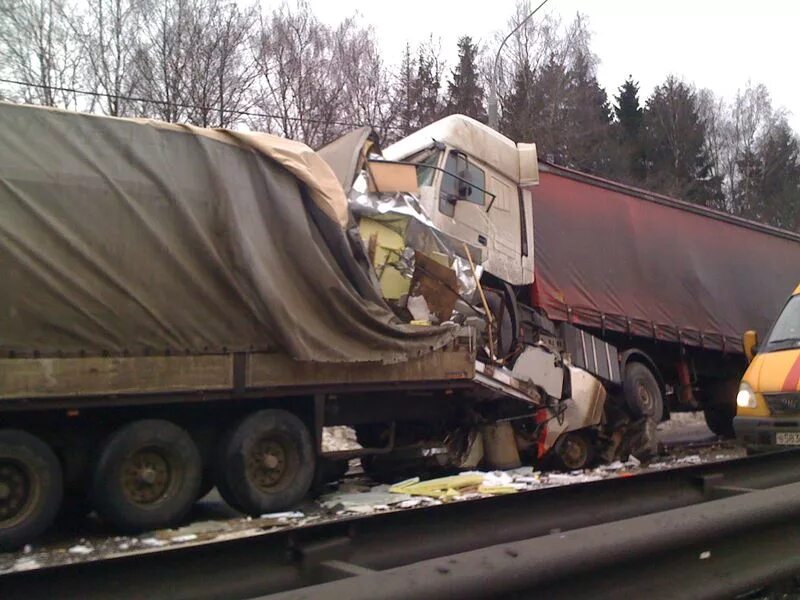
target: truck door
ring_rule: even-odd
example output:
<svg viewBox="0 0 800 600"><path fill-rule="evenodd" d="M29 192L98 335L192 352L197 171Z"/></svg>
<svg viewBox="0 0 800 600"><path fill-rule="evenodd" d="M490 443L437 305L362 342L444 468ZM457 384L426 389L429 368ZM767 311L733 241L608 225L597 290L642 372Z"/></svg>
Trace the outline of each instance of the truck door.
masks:
<svg viewBox="0 0 800 600"><path fill-rule="evenodd" d="M490 198L486 193L486 172L462 153L455 150L450 150L445 163L439 197L439 212L452 220L444 229L450 234L469 243L488 251L488 219L485 208Z"/></svg>
<svg viewBox="0 0 800 600"><path fill-rule="evenodd" d="M520 206L516 186L499 174L490 172L488 176L488 184L487 191L495 196L487 215L489 220L489 260L485 266L488 271L506 281L516 284L521 277L522 259L522 239L520 219Z"/></svg>

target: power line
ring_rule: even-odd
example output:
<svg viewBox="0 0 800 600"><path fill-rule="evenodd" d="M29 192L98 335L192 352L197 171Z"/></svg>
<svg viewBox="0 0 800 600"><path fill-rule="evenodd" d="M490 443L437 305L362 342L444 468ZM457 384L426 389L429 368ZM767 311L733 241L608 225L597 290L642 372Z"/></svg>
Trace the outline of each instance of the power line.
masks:
<svg viewBox="0 0 800 600"><path fill-rule="evenodd" d="M1 78L0 83L24 86L32 88L43 89L89 96L154 104L164 106L204 111L218 111L234 115L258 117L262 118L312 123L353 127L361 127L369 124L330 120L305 117L297 117L244 110L196 105L180 102L176 102L140 97L85 90L75 88L47 85ZM401 130L402 128L392 125L385 125L387 129Z"/></svg>

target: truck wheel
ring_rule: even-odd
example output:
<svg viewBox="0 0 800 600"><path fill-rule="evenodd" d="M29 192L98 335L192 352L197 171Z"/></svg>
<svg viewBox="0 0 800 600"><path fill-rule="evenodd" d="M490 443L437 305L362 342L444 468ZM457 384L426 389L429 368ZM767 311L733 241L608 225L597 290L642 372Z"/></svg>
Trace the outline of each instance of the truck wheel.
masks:
<svg viewBox="0 0 800 600"><path fill-rule="evenodd" d="M552 452L553 465L555 469L565 471L579 470L591 467L594 463L596 456L596 451L591 439L586 433L579 431L574 431L563 434L556 443Z"/></svg>
<svg viewBox="0 0 800 600"><path fill-rule="evenodd" d="M95 507L100 515L125 532L135 532L177 525L187 513L197 498L201 478L202 464L199 452L190 435L183 429L167 420L136 420L113 433L103 444L94 470L91 495Z"/></svg>
<svg viewBox="0 0 800 600"><path fill-rule="evenodd" d="M0 431L0 550L11 550L31 541L44 532L53 522L59 510L63 496L63 478L61 466L55 454L49 446L37 437L20 430L6 429Z"/></svg>
<svg viewBox="0 0 800 600"><path fill-rule="evenodd" d="M310 433L302 421L288 411L268 409L256 412L246 417L236 425L220 440L216 461L216 481L219 492L233 508L255 516L292 507L305 497L311 486L315 471L315 455Z"/></svg>
<svg viewBox="0 0 800 600"><path fill-rule="evenodd" d="M637 362L631 362L626 366L623 387L623 391L626 403L635 418L648 417L656 422L660 422L663 414L663 400L660 388L653 374L644 364Z"/></svg>

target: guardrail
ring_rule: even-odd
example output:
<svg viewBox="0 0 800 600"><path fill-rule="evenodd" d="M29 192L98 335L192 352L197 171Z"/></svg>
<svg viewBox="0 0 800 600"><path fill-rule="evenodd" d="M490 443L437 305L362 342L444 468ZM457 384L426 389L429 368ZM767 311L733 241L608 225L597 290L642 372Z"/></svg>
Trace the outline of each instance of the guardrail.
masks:
<svg viewBox="0 0 800 600"><path fill-rule="evenodd" d="M798 450L497 497L318 524L245 538L0 577L3 598L254 598L276 593L278 598L469 598L514 594L559 597L728 597L800 571L800 526L800 454Z"/></svg>

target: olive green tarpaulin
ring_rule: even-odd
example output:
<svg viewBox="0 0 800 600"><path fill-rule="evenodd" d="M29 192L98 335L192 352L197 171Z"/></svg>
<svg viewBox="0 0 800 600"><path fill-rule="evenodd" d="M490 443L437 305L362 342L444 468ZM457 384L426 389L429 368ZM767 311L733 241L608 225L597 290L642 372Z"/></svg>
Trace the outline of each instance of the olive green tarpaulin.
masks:
<svg viewBox="0 0 800 600"><path fill-rule="evenodd" d="M400 324L376 294L343 228L343 192L326 186L336 177L306 146L271 136L196 129L156 122L118 119L0 102L0 352L7 356L52 356L279 351L299 360L331 362L401 361L439 347L451 339L451 329Z"/></svg>

